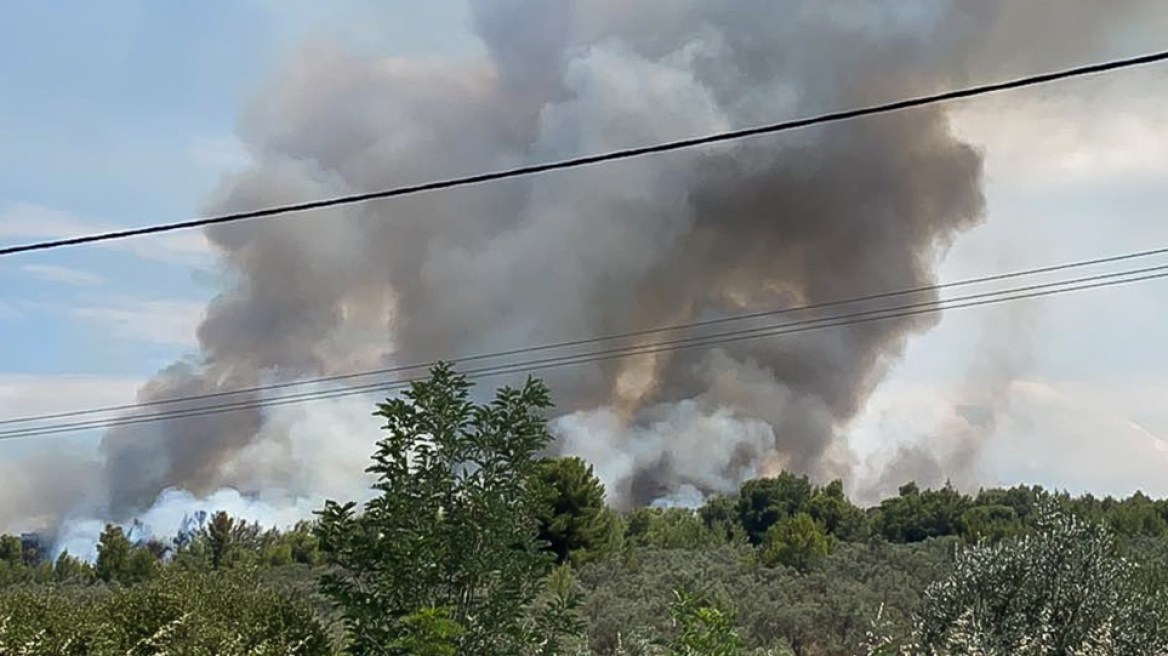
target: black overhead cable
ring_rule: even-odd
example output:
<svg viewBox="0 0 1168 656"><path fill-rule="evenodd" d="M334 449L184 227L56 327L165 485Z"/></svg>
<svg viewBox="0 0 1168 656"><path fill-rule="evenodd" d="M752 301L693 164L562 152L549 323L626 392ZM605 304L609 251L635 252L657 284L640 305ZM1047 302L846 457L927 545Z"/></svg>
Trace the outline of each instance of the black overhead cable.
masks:
<svg viewBox="0 0 1168 656"><path fill-rule="evenodd" d="M598 343L693 329L734 322L821 310L860 303L938 291L1119 262L1168 254L1168 247L1152 249L965 279L957 281L858 296L849 298L727 316L609 335L523 347L494 352L477 354L449 360L451 364L457 365L518 355L583 346ZM247 394L252 394L290 388L396 374L432 368L438 362L430 361L393 367L291 381L188 396L165 398L144 402L109 406L0 420L0 426L39 422L83 416L118 412Z"/></svg>
<svg viewBox="0 0 1168 656"><path fill-rule="evenodd" d="M931 301L729 332L604 350L583 354L560 356L487 367L463 372L470 379L536 371L670 351L704 347L745 340L779 336L925 314L1049 296L1077 291L1109 287L1168 277L1168 264L1033 285L943 300ZM209 415L360 395L378 391L390 391L408 386L419 379L411 379L265 399L224 404L159 413L36 427L0 432L0 440L25 438Z"/></svg>
<svg viewBox="0 0 1168 656"><path fill-rule="evenodd" d="M600 154L383 190L253 210L217 216L6 247L0 248L0 256L100 242L288 214L467 186L673 151L771 134L823 124L842 121L1054 82L1067 79L1157 63L1168 59L1168 50L1124 59L1114 60L997 83L989 84L761 126Z"/></svg>

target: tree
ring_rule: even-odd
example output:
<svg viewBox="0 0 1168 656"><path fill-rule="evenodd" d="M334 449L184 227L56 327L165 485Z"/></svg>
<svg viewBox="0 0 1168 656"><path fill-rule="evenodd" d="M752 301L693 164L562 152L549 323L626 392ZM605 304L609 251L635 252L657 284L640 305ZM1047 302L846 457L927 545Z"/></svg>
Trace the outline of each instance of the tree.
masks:
<svg viewBox="0 0 1168 656"><path fill-rule="evenodd" d="M327 631L304 603L259 587L260 580L234 572L200 573L171 572L141 585L118 588L109 594L79 595L52 588L24 588L0 597L0 654L47 654L71 656L118 654L249 656L323 656L334 653Z"/></svg>
<svg viewBox="0 0 1168 656"><path fill-rule="evenodd" d="M864 511L850 502L845 495L842 481L837 479L822 488L815 491L808 505L808 512L814 520L822 524L828 534L845 541L856 541L864 539L868 532L867 517Z"/></svg>
<svg viewBox="0 0 1168 656"><path fill-rule="evenodd" d="M207 541L210 552L212 569L218 570L227 563L234 545L234 533L236 526L235 520L222 510L213 514L206 528Z"/></svg>
<svg viewBox="0 0 1168 656"><path fill-rule="evenodd" d="M446 365L438 365L428 381L414 383L401 397L382 403L377 414L385 419L387 436L378 442L369 471L377 477L374 487L379 493L358 514L354 503L325 502L316 532L332 566L321 579L321 589L340 609L355 654L405 653L395 646L415 629L404 619L428 610L448 609L448 619L461 627L458 636L449 636L458 653L490 655L517 653L534 640L524 625L525 613L537 594L552 557L538 537L538 496L529 488L538 468L536 456L551 442L543 413L551 404L545 385L530 379L521 389L503 388L488 405L477 405L469 400L469 382Z"/></svg>
<svg viewBox="0 0 1168 656"><path fill-rule="evenodd" d="M156 577L160 570L160 563L151 552L144 548L133 549L128 561L124 575L120 582L130 586L148 581Z"/></svg>
<svg viewBox="0 0 1168 656"><path fill-rule="evenodd" d="M970 542L988 541L994 542L1020 534L1024 528L1014 509L1009 506L999 505L990 505L986 506L976 506L963 513L962 520L966 540Z"/></svg>
<svg viewBox="0 0 1168 656"><path fill-rule="evenodd" d="M0 563L4 563L14 568L22 566L24 561L23 554L23 546L19 537L8 534L0 535Z"/></svg>
<svg viewBox="0 0 1168 656"><path fill-rule="evenodd" d="M906 653L934 655L977 653L991 655L1058 656L1074 654L1102 654L1113 656L1163 653L1168 647L1168 597L1159 585L1149 591L1140 568L1116 556L1112 537L1103 525L1081 519L1050 506L1039 510L1035 532L996 544L968 548L959 555L954 573L928 588Z"/></svg>
<svg viewBox="0 0 1168 656"><path fill-rule="evenodd" d="M888 540L894 542L917 542L933 537L960 535L964 533L962 518L971 505L970 499L957 491L949 484L938 490L919 490L915 483L910 483L900 488L898 497L882 500L874 519L874 529Z"/></svg>
<svg viewBox="0 0 1168 656"><path fill-rule="evenodd" d="M701 596L693 594L682 589L674 589L674 601L669 604L669 611L676 633L672 641L668 644L667 651L668 656L738 656L742 652L743 642L733 627L733 616Z"/></svg>
<svg viewBox="0 0 1168 656"><path fill-rule="evenodd" d="M698 512L702 521L709 530L724 535L727 542L732 542L745 539L745 533L739 521L735 498L725 495L714 495L707 499Z"/></svg>
<svg viewBox="0 0 1168 656"><path fill-rule="evenodd" d="M542 489L543 501L538 508L539 537L549 543L558 563L571 562L579 564L614 551L619 545L621 534L619 518L606 507L604 487L594 474L592 467L577 457L547 459L538 464L536 482Z"/></svg>
<svg viewBox="0 0 1168 656"><path fill-rule="evenodd" d="M96 576L103 581L125 583L129 576L132 545L120 527L108 523L100 536L97 548L98 554L95 567Z"/></svg>
<svg viewBox="0 0 1168 656"><path fill-rule="evenodd" d="M686 508L673 508L641 507L628 514L626 521L626 544L642 547L665 549L701 549L715 547L726 542L721 529L710 529L694 511Z"/></svg>
<svg viewBox="0 0 1168 656"><path fill-rule="evenodd" d="M793 516L782 519L768 530L759 555L760 561L767 566L782 565L805 571L816 561L828 555L831 551L833 545L831 539L819 524L806 513L798 513Z"/></svg>
<svg viewBox="0 0 1168 656"><path fill-rule="evenodd" d="M72 556L65 550L59 555L54 564L53 568L54 580L58 583L82 583L91 581L93 576L93 568L87 563Z"/></svg>
<svg viewBox="0 0 1168 656"><path fill-rule="evenodd" d="M798 476L785 470L776 477L755 479L746 482L741 487L737 504L739 519L751 543L756 545L761 544L768 529L781 519L802 511L806 511L812 496L812 486L806 476Z"/></svg>

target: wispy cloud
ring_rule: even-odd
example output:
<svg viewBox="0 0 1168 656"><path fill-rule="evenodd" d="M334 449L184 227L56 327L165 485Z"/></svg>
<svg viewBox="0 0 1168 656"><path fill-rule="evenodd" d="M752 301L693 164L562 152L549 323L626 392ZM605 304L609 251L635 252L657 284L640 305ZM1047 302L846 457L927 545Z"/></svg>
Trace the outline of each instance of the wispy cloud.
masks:
<svg viewBox="0 0 1168 656"><path fill-rule="evenodd" d="M21 316L21 313L16 308L0 299L0 319L5 318L13 318Z"/></svg>
<svg viewBox="0 0 1168 656"><path fill-rule="evenodd" d="M0 207L0 242L17 243L24 240L41 240L65 238L87 234L117 231L127 227L99 220L83 218L69 212L27 203L18 203ZM206 264L214 251L200 230L188 230L99 243L100 247L125 251L148 260L189 265Z"/></svg>
<svg viewBox="0 0 1168 656"><path fill-rule="evenodd" d="M189 144L188 153L192 161L198 166L222 172L238 171L245 168L251 164L253 160L251 155L243 143L233 136L217 137L206 137L200 136L192 139Z"/></svg>
<svg viewBox="0 0 1168 656"><path fill-rule="evenodd" d="M4 419L124 404L134 402L136 391L143 381L136 378L71 374L59 375L43 375L0 372L0 416Z"/></svg>
<svg viewBox="0 0 1168 656"><path fill-rule="evenodd" d="M126 299L109 304L70 308L69 313L76 319L98 325L117 338L142 341L157 344L183 346L193 346L197 344L196 331L205 311L205 304L200 302L165 300L132 300Z"/></svg>
<svg viewBox="0 0 1168 656"><path fill-rule="evenodd" d="M20 270L28 276L40 280L78 286L89 286L101 284L105 281L101 276L88 272L68 267L52 265L23 265Z"/></svg>
<svg viewBox="0 0 1168 656"><path fill-rule="evenodd" d="M1080 184L1084 181L1121 180L1133 177L1160 179L1168 175L1168 160L1163 155L1168 144L1168 121L1140 88L1116 87L1108 94L1099 94L1111 103L1103 108L1094 100L1064 96L1036 96L1025 100L994 98L957 110L954 115L954 126L959 135L983 147L987 156L987 168L1006 182L1012 181L1031 186L1036 182L1047 184Z"/></svg>
<svg viewBox="0 0 1168 656"><path fill-rule="evenodd" d="M998 410L995 430L986 437L981 458L982 485L1044 484L1048 487L1124 496L1139 488L1158 497L1168 493L1168 483L1163 475L1168 465L1168 413L1160 410L1168 381L1136 381L1126 384L1029 380L1015 380L1008 385L1008 398ZM924 452L943 457L951 446L950 428L960 423L965 391L960 380L947 384L914 384L894 382L884 385L850 431L873 475L899 446L919 446Z"/></svg>

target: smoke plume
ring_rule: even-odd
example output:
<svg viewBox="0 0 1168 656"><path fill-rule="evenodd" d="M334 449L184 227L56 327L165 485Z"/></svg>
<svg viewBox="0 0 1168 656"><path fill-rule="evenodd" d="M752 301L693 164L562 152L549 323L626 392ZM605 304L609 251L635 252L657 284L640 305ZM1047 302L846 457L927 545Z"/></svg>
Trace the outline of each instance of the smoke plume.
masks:
<svg viewBox="0 0 1168 656"><path fill-rule="evenodd" d="M198 394L600 335L931 284L934 264L954 238L984 218L980 154L952 134L942 106L761 139L478 187L212 228L207 233L234 281L211 305L199 332L199 355L160 372L141 392L141 400ZM474 24L487 56L469 61L379 58L318 41L301 52L243 114L239 132L256 165L228 181L205 210L220 213L366 191L651 143L927 93L972 81L1080 62L1107 50L1113 28L1147 18L1152 2L786 0L643 0L472 0ZM914 334L929 329L935 318L907 318L544 371L557 401L557 449L591 457L620 505L731 490L746 477L788 468L821 478L847 476L853 463L842 432ZM171 488L202 497L228 485L244 494L299 499L361 488L360 463L377 434L364 401L346 410L360 419L308 420L320 407L304 406L299 422L280 421L275 412L256 409L113 429L104 437L105 486L111 517L140 513Z"/></svg>

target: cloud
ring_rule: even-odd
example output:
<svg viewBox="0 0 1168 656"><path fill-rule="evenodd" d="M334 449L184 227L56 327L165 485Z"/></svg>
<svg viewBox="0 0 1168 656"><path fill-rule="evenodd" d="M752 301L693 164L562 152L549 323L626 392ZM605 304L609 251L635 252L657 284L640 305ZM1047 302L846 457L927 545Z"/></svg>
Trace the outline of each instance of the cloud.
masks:
<svg viewBox="0 0 1168 656"><path fill-rule="evenodd" d="M23 314L10 304L0 300L0 319L9 318L15 318L19 317Z"/></svg>
<svg viewBox="0 0 1168 656"><path fill-rule="evenodd" d="M0 497L0 532L16 532L31 530L50 532L68 512L85 506L98 497L100 464L94 451L93 435L82 432L75 435L57 435L38 438L6 439L0 442L0 480L3 484L3 493ZM0 420L4 420L134 403L141 380L137 378L70 374L46 375L0 372ZM30 428L68 420L49 420L42 423L11 424L1 428Z"/></svg>
<svg viewBox="0 0 1168 656"><path fill-rule="evenodd" d="M197 166L223 172L237 172L248 167L253 160L251 155L243 143L233 136L219 137L209 137L197 136L190 141L188 152L190 158Z"/></svg>
<svg viewBox="0 0 1168 656"><path fill-rule="evenodd" d="M100 284L105 281L102 277L92 273L62 266L50 265L25 265L20 268L27 276L40 280L78 286L88 286Z"/></svg>
<svg viewBox="0 0 1168 656"><path fill-rule="evenodd" d="M123 404L133 402L141 380L137 378L84 375L79 374L45 375L0 372L0 416L7 418L38 415Z"/></svg>
<svg viewBox="0 0 1168 656"><path fill-rule="evenodd" d="M167 300L137 300L125 299L111 305L70 308L69 313L77 319L102 325L115 336L124 339L137 340L166 345L193 346L197 344L196 331L206 309L205 304L198 302Z"/></svg>
<svg viewBox="0 0 1168 656"><path fill-rule="evenodd" d="M16 203L0 207L0 240L13 244L28 240L47 240L73 237L85 234L110 232L125 229L126 226L80 217L72 213L29 203ZM99 247L129 252L141 258L171 264L202 265L208 262L213 251L201 231L187 230L98 243Z"/></svg>
<svg viewBox="0 0 1168 656"><path fill-rule="evenodd" d="M1158 107L1145 98L1140 84L1113 83L1090 98L1047 95L986 99L954 113L954 125L958 134L985 149L990 182L1024 184L1030 189L1037 183L1054 186L1077 185L1083 182L1140 179L1161 179L1168 176L1168 160L1162 155L1168 147L1168 121Z"/></svg>
<svg viewBox="0 0 1168 656"><path fill-rule="evenodd" d="M996 422L979 455L982 485L1042 484L1050 488L1099 494L1127 495L1139 489L1156 496L1168 496L1168 414L1160 409L1168 381L1144 381L1119 384L1095 381L1069 382L1018 378L1004 387L1007 400L998 406ZM933 485L952 475L946 455L960 427L979 418L965 404L966 389L957 381L951 384L890 382L875 395L868 409L851 428L853 445L867 462L862 472L870 478L852 487L862 489L881 483L875 479L899 460L916 455L930 458L937 469L935 479L921 482ZM905 480L883 481L893 488L879 490L887 494Z"/></svg>

